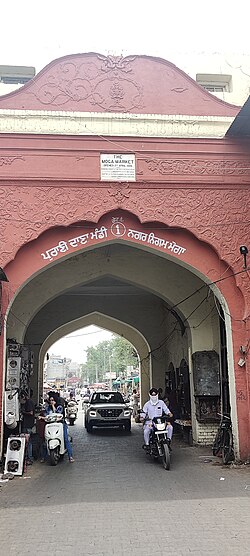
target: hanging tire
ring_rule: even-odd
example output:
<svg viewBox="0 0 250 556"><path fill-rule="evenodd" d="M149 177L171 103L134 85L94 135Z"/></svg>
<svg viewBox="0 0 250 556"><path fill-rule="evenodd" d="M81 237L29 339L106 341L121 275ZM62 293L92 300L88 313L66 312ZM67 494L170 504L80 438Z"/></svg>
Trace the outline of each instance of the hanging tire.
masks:
<svg viewBox="0 0 250 556"><path fill-rule="evenodd" d="M161 455L161 459L164 469L166 470L170 470L170 453L169 448L167 444L163 444L163 450L164 452L162 457Z"/></svg>
<svg viewBox="0 0 250 556"><path fill-rule="evenodd" d="M56 466L58 463L60 458L59 447L58 448L52 449L50 451L50 458L51 464L52 466Z"/></svg>
<svg viewBox="0 0 250 556"><path fill-rule="evenodd" d="M217 434L216 435L215 439L213 443L212 452L214 456L216 456L220 453L222 444L223 436L224 432L222 430L218 430Z"/></svg>
<svg viewBox="0 0 250 556"><path fill-rule="evenodd" d="M224 436L224 441L222 449L222 458L223 464L227 464L234 459L233 444L233 440L232 431L229 429L225 431Z"/></svg>

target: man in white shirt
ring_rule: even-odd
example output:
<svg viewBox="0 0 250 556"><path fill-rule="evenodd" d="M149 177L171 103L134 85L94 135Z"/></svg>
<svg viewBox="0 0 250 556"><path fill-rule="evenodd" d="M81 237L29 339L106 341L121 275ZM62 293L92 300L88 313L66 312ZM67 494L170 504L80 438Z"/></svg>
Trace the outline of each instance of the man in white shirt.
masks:
<svg viewBox="0 0 250 556"><path fill-rule="evenodd" d="M165 414L172 418L172 414L167 406L163 400L159 400L158 395L158 391L156 388L152 388L149 392L149 401L144 404L141 416L144 420L144 439L145 445L143 446L147 451L149 444L149 439L152 428L152 419L155 417L161 417ZM170 423L167 426L167 437L171 442L173 431L173 427Z"/></svg>

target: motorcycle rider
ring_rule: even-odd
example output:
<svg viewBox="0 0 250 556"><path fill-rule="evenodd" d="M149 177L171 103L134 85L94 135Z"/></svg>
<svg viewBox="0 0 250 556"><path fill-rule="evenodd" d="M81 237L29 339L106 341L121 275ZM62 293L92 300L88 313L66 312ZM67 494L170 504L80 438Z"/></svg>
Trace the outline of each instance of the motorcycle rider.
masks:
<svg viewBox="0 0 250 556"><path fill-rule="evenodd" d="M169 409L163 400L159 400L158 394L158 390L155 388L151 388L149 392L149 400L144 404L141 415L143 419L144 423L144 443L143 447L147 452L149 449L149 440L152 429L151 421L155 417L162 417L164 414L170 417L173 416ZM173 431L173 427L169 422L166 427L167 433L167 437L169 440L169 445L172 438Z"/></svg>
<svg viewBox="0 0 250 556"><path fill-rule="evenodd" d="M66 447L69 459L69 462L72 463L75 461L73 457L72 449L68 436L68 428L66 423L63 419L64 440L65 446ZM46 415L49 415L53 413L59 413L63 414L63 410L62 406L58 405L57 404L55 398L52 396L50 396L49 401L49 405L46 411Z"/></svg>
<svg viewBox="0 0 250 556"><path fill-rule="evenodd" d="M71 391L70 390L69 397L67 400L67 402L69 402L73 401L73 402L77 403L73 392Z"/></svg>

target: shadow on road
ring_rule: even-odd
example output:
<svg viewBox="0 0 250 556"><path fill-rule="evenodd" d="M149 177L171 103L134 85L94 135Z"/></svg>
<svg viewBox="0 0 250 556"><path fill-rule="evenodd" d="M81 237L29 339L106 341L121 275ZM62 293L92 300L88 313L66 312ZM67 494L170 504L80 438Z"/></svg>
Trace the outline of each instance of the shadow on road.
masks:
<svg viewBox="0 0 250 556"><path fill-rule="evenodd" d="M73 438L74 464L69 464L66 457L55 467L37 462L32 466L22 478L16 478L1 488L0 508L19 508L38 505L48 507L73 504L84 501L85 504L104 504L112 502L140 504L146 501L154 503L177 500L214 499L232 497L250 497L250 471L249 466L239 470L221 466L219 459L211 457L211 448L191 447L174 438L170 471L165 471L160 463L153 461L142 449L143 437L141 425L133 425L131 434L115 429L94 429L93 434L88 434L82 424L82 420L80 415L75 426L68 429Z"/></svg>

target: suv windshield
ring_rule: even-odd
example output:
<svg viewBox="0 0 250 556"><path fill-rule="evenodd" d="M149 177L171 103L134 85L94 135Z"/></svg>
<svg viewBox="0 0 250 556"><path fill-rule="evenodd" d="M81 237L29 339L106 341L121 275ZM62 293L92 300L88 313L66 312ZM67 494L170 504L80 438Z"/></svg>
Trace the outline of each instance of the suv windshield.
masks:
<svg viewBox="0 0 250 556"><path fill-rule="evenodd" d="M106 404L104 403L113 404L124 404L124 400L122 396L119 392L99 392L93 394L91 400L91 404Z"/></svg>

